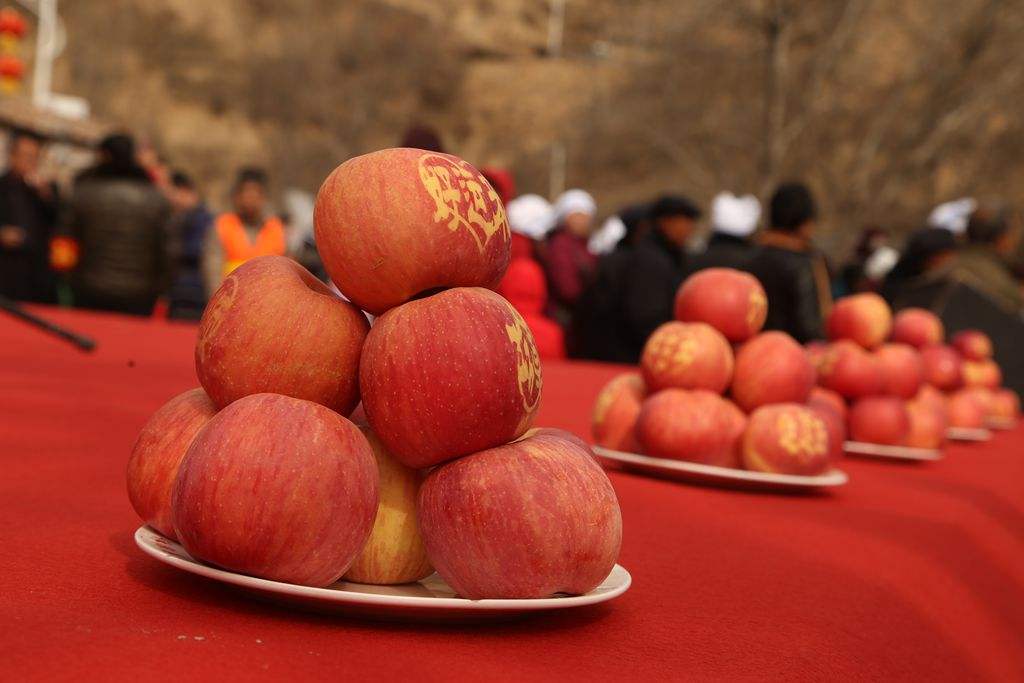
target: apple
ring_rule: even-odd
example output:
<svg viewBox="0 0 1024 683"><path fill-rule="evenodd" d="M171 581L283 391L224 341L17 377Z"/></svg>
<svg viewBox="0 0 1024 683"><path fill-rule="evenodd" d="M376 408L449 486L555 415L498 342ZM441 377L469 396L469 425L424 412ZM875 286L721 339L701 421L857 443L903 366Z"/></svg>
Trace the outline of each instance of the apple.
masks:
<svg viewBox="0 0 1024 683"><path fill-rule="evenodd" d="M948 345L930 345L922 348L920 352L925 372L924 377L925 381L940 390L946 391L954 389L960 386L962 382L962 362L958 353Z"/></svg>
<svg viewBox="0 0 1024 683"><path fill-rule="evenodd" d="M675 319L684 322L701 322L709 324L720 332L732 343L743 342L759 332L763 326L767 313L767 297L761 284L754 276L738 270L727 268L709 268L697 272L686 279L677 292L675 302Z"/></svg>
<svg viewBox="0 0 1024 683"><path fill-rule="evenodd" d="M650 391L655 392L665 388L704 389L721 393L728 387L732 378L734 363L733 353L726 338L713 327L705 323L687 323L672 321L662 325L653 332L645 344L640 362L644 380Z"/></svg>
<svg viewBox="0 0 1024 683"><path fill-rule="evenodd" d="M314 214L316 243L328 274L344 295L365 311L378 315L425 292L450 287L497 287L509 263L511 234L503 206L497 193L475 167L454 155L404 148L382 150L352 158L337 167L322 184L317 197Z"/></svg>
<svg viewBox="0 0 1024 683"><path fill-rule="evenodd" d="M909 399L916 395L924 379L924 367L918 351L909 345L897 343L883 344L876 350L874 355L881 369L882 379L882 388L884 393L905 399Z"/></svg>
<svg viewBox="0 0 1024 683"><path fill-rule="evenodd" d="M903 400L892 396L871 396L857 401L849 408L848 425L851 439L861 442L890 445L903 445L910 430L910 420Z"/></svg>
<svg viewBox="0 0 1024 683"><path fill-rule="evenodd" d="M946 408L946 398L944 394L934 387L924 383L913 400L944 412Z"/></svg>
<svg viewBox="0 0 1024 683"><path fill-rule="evenodd" d="M922 308L907 308L898 312L894 318L892 334L892 341L896 343L904 343L917 348L935 344L941 344L945 335L943 323L934 313Z"/></svg>
<svg viewBox="0 0 1024 683"><path fill-rule="evenodd" d="M834 404L830 401L812 396L805 405L812 411L824 422L828 435L830 457L834 459L841 457L846 439L845 403L841 414L836 408Z"/></svg>
<svg viewBox="0 0 1024 683"><path fill-rule="evenodd" d="M818 383L823 387L836 392L847 399L854 399L881 393L884 381L880 364L874 356L850 340L841 340L831 344L819 362L817 369L818 373Z"/></svg>
<svg viewBox="0 0 1024 683"><path fill-rule="evenodd" d="M622 533L620 509L612 485L584 442L562 430L538 429L515 442L478 452L437 467L428 474L421 488L418 507L420 526L428 552L439 575L462 597L470 599L499 598L542 598L556 593L585 594L599 585L611 573L619 553Z"/></svg>
<svg viewBox="0 0 1024 683"><path fill-rule="evenodd" d="M597 396L594 407L592 421L592 434L596 444L610 449L629 452L639 452L639 446L635 437L635 426L642 404L647 392L644 382L640 374L635 372L628 372L616 376L604 386Z"/></svg>
<svg viewBox="0 0 1024 683"><path fill-rule="evenodd" d="M892 328L892 313L889 306L882 297L873 293L863 293L845 297L836 301L826 320L827 334L830 340L849 339L867 349L873 349L887 339Z"/></svg>
<svg viewBox="0 0 1024 683"><path fill-rule="evenodd" d="M906 401L906 410L909 421L909 430L903 444L909 447L932 449L941 448L945 442L947 429L945 409L936 407L920 400Z"/></svg>
<svg viewBox="0 0 1024 683"><path fill-rule="evenodd" d="M985 360L966 360L962 362L961 371L963 385L970 387L982 387L990 389L997 389L1002 384L1002 373L997 363L989 358Z"/></svg>
<svg viewBox="0 0 1024 683"><path fill-rule="evenodd" d="M369 328L368 320L357 308L340 298L298 263L281 256L263 256L248 261L233 271L213 295L201 318L195 352L195 367L201 385L219 409L246 395L266 392L282 394L319 403L342 414L350 413L359 400L358 371L361 350Z"/></svg>
<svg viewBox="0 0 1024 683"><path fill-rule="evenodd" d="M814 411L805 406L791 403L761 406L751 414L744 439L743 460L747 468L754 471L801 475L818 475L829 469L831 462L831 447L828 429L823 419Z"/></svg>
<svg viewBox="0 0 1024 683"><path fill-rule="evenodd" d="M129 500L141 519L165 537L175 539L171 516L171 494L180 464L197 433L216 414L216 408L200 387L175 396L155 412L144 425L134 445L127 467L127 485Z"/></svg>
<svg viewBox="0 0 1024 683"><path fill-rule="evenodd" d="M993 353L993 345L989 336L980 330L970 329L958 332L952 337L951 344L961 355L966 361L984 361L990 359Z"/></svg>
<svg viewBox="0 0 1024 683"><path fill-rule="evenodd" d="M193 557L228 570L267 579L317 587L330 585L344 574L369 538L378 506L378 473L372 450L356 425L322 405L281 395L264 393L243 397L217 413L197 435L180 466L172 496L172 521L178 541Z"/></svg>
<svg viewBox="0 0 1024 683"><path fill-rule="evenodd" d="M841 395L834 391L822 387L816 386L812 388L806 403L810 406L825 406L830 408L845 421L847 414L847 406L846 402Z"/></svg>
<svg viewBox="0 0 1024 683"><path fill-rule="evenodd" d="M986 419L986 407L983 400L980 400L978 395L970 390L961 389L948 395L946 400L947 418L949 426L961 428L984 428Z"/></svg>
<svg viewBox="0 0 1024 683"><path fill-rule="evenodd" d="M722 397L710 391L698 390L666 389L651 396L643 404L636 426L636 436L645 454L656 457L696 462L713 465L731 467L736 466L734 440L737 423L736 417Z"/></svg>
<svg viewBox="0 0 1024 683"><path fill-rule="evenodd" d="M804 346L805 352L812 365L816 368L825 354L829 346L828 343L818 340L813 340L808 342Z"/></svg>
<svg viewBox="0 0 1024 683"><path fill-rule="evenodd" d="M1018 395L1013 389L1003 388L993 392L992 397L992 402L990 406L990 417L1002 420L1017 420L1020 415L1020 399Z"/></svg>
<svg viewBox="0 0 1024 683"><path fill-rule="evenodd" d="M386 448L401 462L409 467L424 468L464 455L507 443L528 430L540 404L542 374L538 355L530 329L512 306L495 292L480 288L454 288L393 308L376 320L366 340L360 367L360 387L367 420Z"/></svg>
<svg viewBox="0 0 1024 683"><path fill-rule="evenodd" d="M815 382L815 371L801 346L787 334L775 331L760 333L742 345L736 355L734 376L731 389L732 397L739 407L748 412L760 406L772 403L795 402L804 403Z"/></svg>
<svg viewBox="0 0 1024 683"><path fill-rule="evenodd" d="M379 503L373 527L368 540L344 576L346 580L360 583L385 585L416 582L434 573L417 523L417 500L423 477L422 472L406 467L393 457L367 426L360 430L366 438L375 456L379 477Z"/></svg>

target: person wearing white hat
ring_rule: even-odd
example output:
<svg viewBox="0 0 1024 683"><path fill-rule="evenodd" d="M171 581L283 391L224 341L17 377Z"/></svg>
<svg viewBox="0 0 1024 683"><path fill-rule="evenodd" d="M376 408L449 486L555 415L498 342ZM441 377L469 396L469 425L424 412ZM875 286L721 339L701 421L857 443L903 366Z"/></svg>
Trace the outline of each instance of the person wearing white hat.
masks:
<svg viewBox="0 0 1024 683"><path fill-rule="evenodd" d="M958 236L965 234L971 216L978 207L978 202L974 198L966 197L944 203L935 207L930 214L927 221L928 226L945 229Z"/></svg>
<svg viewBox="0 0 1024 683"><path fill-rule="evenodd" d="M690 262L688 272L714 267L744 269L749 263L754 253L754 247L750 239L757 229L761 214L761 206L759 200L752 195L737 196L729 192L720 192L712 201L710 222L712 232L704 251L693 256Z"/></svg>
<svg viewBox="0 0 1024 683"><path fill-rule="evenodd" d="M597 207L592 195L580 189L571 189L559 196L554 203L556 227L549 239L546 260L547 274L556 315L563 325L568 325L574 307L596 265L596 256L589 251L588 242L592 232Z"/></svg>
<svg viewBox="0 0 1024 683"><path fill-rule="evenodd" d="M533 256L535 251L535 243L542 241L554 226L555 214L553 205L542 197L535 194L524 194L510 201L505 208L512 234L511 250L513 259L520 256Z"/></svg>

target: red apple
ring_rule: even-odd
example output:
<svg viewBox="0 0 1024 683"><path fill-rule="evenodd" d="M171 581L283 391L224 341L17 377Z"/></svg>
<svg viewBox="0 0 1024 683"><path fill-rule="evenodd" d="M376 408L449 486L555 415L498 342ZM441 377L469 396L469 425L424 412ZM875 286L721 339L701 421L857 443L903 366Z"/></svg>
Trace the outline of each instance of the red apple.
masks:
<svg viewBox="0 0 1024 683"><path fill-rule="evenodd" d="M344 576L345 580L369 584L398 584L419 581L433 572L417 522L417 500L423 477L422 472L404 466L389 453L369 428L360 428L374 452L379 474L379 504L371 534L357 557Z"/></svg>
<svg viewBox="0 0 1024 683"><path fill-rule="evenodd" d="M934 387L928 384L923 384L913 401L915 401L926 405L934 409L938 409L944 413L946 408L946 398L944 394Z"/></svg>
<svg viewBox="0 0 1024 683"><path fill-rule="evenodd" d="M848 399L852 399L879 394L882 390L883 380L881 366L873 355L849 340L841 340L831 344L819 362L818 367L818 384L835 392Z"/></svg>
<svg viewBox="0 0 1024 683"><path fill-rule="evenodd" d="M829 433L825 422L817 413L803 405L785 403L760 407L751 414L744 440L743 461L748 469L755 471L802 475L816 475L828 470L831 463Z"/></svg>
<svg viewBox="0 0 1024 683"><path fill-rule="evenodd" d="M944 338L944 328L941 320L933 312L920 308L907 308L897 313L893 322L892 341L896 343L904 343L917 348L935 344L941 344Z"/></svg>
<svg viewBox="0 0 1024 683"><path fill-rule="evenodd" d="M390 452L408 467L421 468L508 442L526 432L539 408L542 379L539 357L529 327L510 304L494 292L480 288L455 288L396 307L377 319L366 340L359 372L364 409L371 427Z"/></svg>
<svg viewBox="0 0 1024 683"><path fill-rule="evenodd" d="M963 385L970 387L981 387L991 389L998 388L1002 382L1002 373L997 363L990 359L977 361L967 360L962 362L961 370Z"/></svg>
<svg viewBox="0 0 1024 683"><path fill-rule="evenodd" d="M730 466L737 468L742 468L743 439L748 423L748 417L735 403L725 398L724 403L732 425L730 433L731 447L732 457Z"/></svg>
<svg viewBox="0 0 1024 683"><path fill-rule="evenodd" d="M175 539L171 516L171 494L180 463L197 433L216 414L216 408L201 387L180 394L165 404L154 413L143 427L134 445L127 469L128 496L135 511L144 522L166 537Z"/></svg>
<svg viewBox="0 0 1024 683"><path fill-rule="evenodd" d="M990 416L1002 420L1015 420L1019 418L1020 414L1020 398L1014 390L1006 388L993 391L992 399L992 403L990 407Z"/></svg>
<svg viewBox="0 0 1024 683"><path fill-rule="evenodd" d="M646 385L653 393L665 388L704 389L722 394L732 378L734 362L732 350L724 336L714 328L705 323L685 323L673 321L659 326L645 343L640 363Z"/></svg>
<svg viewBox="0 0 1024 683"><path fill-rule="evenodd" d="M805 352L812 365L816 368L824 356L829 346L828 343L818 340L813 340L808 342L804 346Z"/></svg>
<svg viewBox="0 0 1024 683"><path fill-rule="evenodd" d="M350 159L336 168L320 187L314 211L316 242L328 274L342 292L361 308L378 316L424 292L449 287L497 287L510 260L510 231L500 198L476 168L458 157L441 153L405 148L386 149Z"/></svg>
<svg viewBox="0 0 1024 683"><path fill-rule="evenodd" d="M318 404L275 394L257 394L241 398L219 412L198 434L182 462L172 496L173 525L179 541L192 556L225 569L271 580L319 587L330 585L343 575L363 547L370 534L378 508L378 474L372 450L359 429L348 420Z"/></svg>
<svg viewBox="0 0 1024 683"><path fill-rule="evenodd" d="M948 424L952 427L977 429L985 427L986 415L986 408L983 401L979 400L979 396L970 390L958 390L948 395L946 404Z"/></svg>
<svg viewBox="0 0 1024 683"><path fill-rule="evenodd" d="M703 322L711 325L724 335L730 342L742 342L757 334L763 326L767 313L767 298L761 283L750 274L729 268L708 268L693 274L684 281L677 292L675 302L675 319L685 322Z"/></svg>
<svg viewBox="0 0 1024 683"><path fill-rule="evenodd" d="M285 256L265 256L250 260L232 272L213 295L201 319L195 353L196 371L200 382L215 404L221 408L244 396L265 392L277 393L316 402L343 414L350 413L360 399L357 376L361 349L369 328L368 320L357 308L337 296L303 267Z"/></svg>
<svg viewBox="0 0 1024 683"><path fill-rule="evenodd" d="M873 396L858 400L850 407L848 422L850 437L855 441L870 443L892 445L903 445L910 430L910 420L903 400L895 397L887 396Z"/></svg>
<svg viewBox="0 0 1024 683"><path fill-rule="evenodd" d="M807 400L807 404L812 407L820 405L830 407L845 422L847 414L847 406L845 401L840 394L832 390L817 386L812 388Z"/></svg>
<svg viewBox="0 0 1024 683"><path fill-rule="evenodd" d="M639 445L635 437L635 424L647 391L640 373L630 372L618 375L606 384L599 393L595 402L592 423L592 433L596 444L610 449L629 452L639 452Z"/></svg>
<svg viewBox="0 0 1024 683"><path fill-rule="evenodd" d="M761 333L742 345L736 355L735 370L731 391L733 399L744 410L749 412L760 406L772 403L793 402L804 403L815 381L815 371L801 346L785 333L772 331Z"/></svg>
<svg viewBox="0 0 1024 683"><path fill-rule="evenodd" d="M470 455L431 470L421 488L418 508L421 527L428 552L440 576L462 597L472 599L497 598L542 598L556 593L585 594L600 584L614 567L621 545L621 513L612 485L586 445L577 438L560 430L540 429L515 442Z"/></svg>
<svg viewBox="0 0 1024 683"><path fill-rule="evenodd" d="M832 459L838 458L842 455L846 437L845 403L843 413L838 412L835 406L832 402L821 399L816 399L812 396L808 401L807 407L817 415L824 423L828 432L829 454Z"/></svg>
<svg viewBox="0 0 1024 683"><path fill-rule="evenodd" d="M882 371L882 386L884 393L902 398L909 399L916 395L924 380L924 367L919 354L915 348L905 344L892 343L881 346L874 354Z"/></svg>
<svg viewBox="0 0 1024 683"><path fill-rule="evenodd" d="M958 332L952 337L951 344L961 355L966 361L983 361L991 358L993 351L993 345L988 335L979 330L971 329Z"/></svg>
<svg viewBox="0 0 1024 683"><path fill-rule="evenodd" d="M868 349L873 349L887 339L892 328L892 312L885 300L873 293L863 293L850 296L837 300L829 314L826 323L828 336L830 340L849 339Z"/></svg>
<svg viewBox="0 0 1024 683"><path fill-rule="evenodd" d="M945 410L918 400L914 400L906 402L906 409L909 421L909 430L903 444L909 447L932 449L941 448L945 442L947 428Z"/></svg>
<svg viewBox="0 0 1024 683"><path fill-rule="evenodd" d="M709 391L699 390L666 389L651 396L644 403L637 421L636 434L645 454L656 457L683 460L727 467L735 466L734 440L736 427L736 417L722 397Z"/></svg>
<svg viewBox="0 0 1024 683"><path fill-rule="evenodd" d="M940 390L946 391L954 389L960 386L962 382L962 362L958 353L950 347L945 345L931 345L922 348L920 353L925 372L925 381Z"/></svg>

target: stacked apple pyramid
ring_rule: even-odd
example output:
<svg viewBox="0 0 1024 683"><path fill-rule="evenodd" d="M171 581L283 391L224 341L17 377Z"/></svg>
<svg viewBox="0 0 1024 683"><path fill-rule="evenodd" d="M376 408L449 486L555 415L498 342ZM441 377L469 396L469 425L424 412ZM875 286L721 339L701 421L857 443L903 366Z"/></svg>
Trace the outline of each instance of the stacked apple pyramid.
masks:
<svg viewBox="0 0 1024 683"><path fill-rule="evenodd" d="M211 299L200 324L194 360L201 387L182 394L157 411L142 430L128 465L128 494L138 514L155 530L179 541L194 558L237 572L295 584L326 586L340 579L379 584L414 582L436 571L459 594L469 599L542 597L561 592L582 595L599 585L614 567L621 541L621 515L612 486L585 443L564 431L530 428L541 400L541 369L531 332L516 311L493 290L510 261L510 232L499 198L475 168L455 156L410 149L389 149L351 159L335 169L320 189L315 208L316 239L328 273L345 298L339 297L299 265L283 257L254 258L231 273ZM364 311L377 316L371 328Z"/></svg>
<svg viewBox="0 0 1024 683"><path fill-rule="evenodd" d="M733 269L713 268L696 273L682 283L675 300L675 320L657 328L644 345L639 372L624 373L612 379L597 395L593 416L593 440L605 448L719 466L785 474L813 475L823 473L842 452L847 433L855 440L877 444L935 449L946 441L947 424L954 427L1013 426L1020 415L1020 400L1011 389L999 388L1002 373L992 357L991 339L978 330L961 331L945 346L941 320L923 309L906 309L894 317L885 300L874 294L861 294L838 300L826 320L830 342L810 342L804 347L782 332L760 332L767 314L766 294L757 278Z"/></svg>

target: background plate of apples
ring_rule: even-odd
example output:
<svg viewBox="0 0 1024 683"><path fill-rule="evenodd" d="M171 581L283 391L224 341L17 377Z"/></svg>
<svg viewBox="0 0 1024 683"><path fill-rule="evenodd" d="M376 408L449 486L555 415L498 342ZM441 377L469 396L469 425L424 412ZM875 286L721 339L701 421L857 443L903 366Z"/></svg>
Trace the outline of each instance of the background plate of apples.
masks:
<svg viewBox="0 0 1024 683"><path fill-rule="evenodd" d="M597 446L593 449L597 455L625 469L677 480L735 488L762 490L790 491L837 487L847 483L848 477L845 472L834 468L820 474L811 476L752 471L692 462L659 458L612 450Z"/></svg>
<svg viewBox="0 0 1024 683"><path fill-rule="evenodd" d="M853 441L847 441L844 445L844 451L847 455L913 461L936 461L942 459L942 451L938 449L888 445Z"/></svg>
<svg viewBox="0 0 1024 683"><path fill-rule="evenodd" d="M955 427L949 427L946 432L947 438L957 441L974 442L982 442L990 440L992 436L991 430L984 428Z"/></svg>
<svg viewBox="0 0 1024 683"><path fill-rule="evenodd" d="M617 563L606 579L593 590L583 595L558 595L537 599L492 599L472 600L456 597L456 593L435 573L418 582L396 585L373 585L340 581L328 587L319 588L262 579L217 568L194 560L179 544L166 538L147 526L142 526L135 533L136 544L143 552L164 563L187 572L236 586L273 601L331 613L344 613L383 618L442 620L504 618L542 611L581 607L611 600L626 591L631 583L631 575Z"/></svg>

